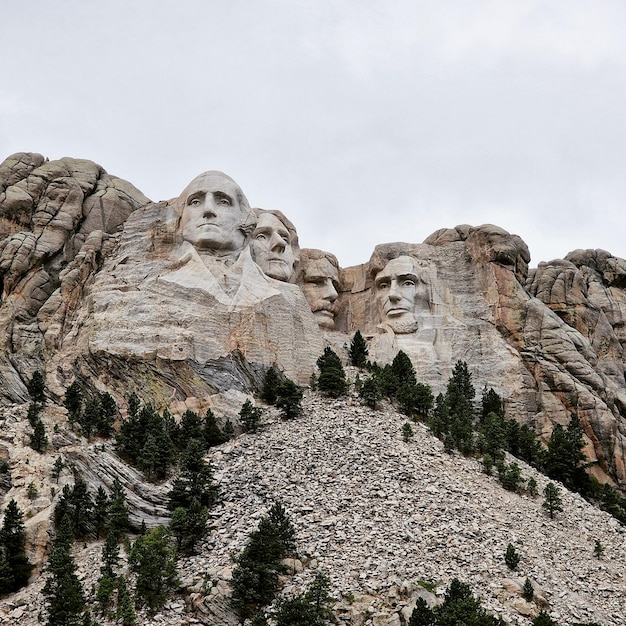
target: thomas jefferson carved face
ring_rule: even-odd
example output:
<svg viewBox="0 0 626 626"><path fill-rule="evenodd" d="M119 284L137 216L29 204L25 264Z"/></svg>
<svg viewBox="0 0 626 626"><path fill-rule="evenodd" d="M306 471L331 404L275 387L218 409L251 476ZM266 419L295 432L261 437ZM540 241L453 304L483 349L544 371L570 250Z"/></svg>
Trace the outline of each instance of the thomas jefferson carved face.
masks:
<svg viewBox="0 0 626 626"><path fill-rule="evenodd" d="M288 281L294 271L295 257L290 232L285 224L275 215L269 212L260 212L256 227L252 234L251 245L252 256L264 273L268 276L281 281Z"/></svg>
<svg viewBox="0 0 626 626"><path fill-rule="evenodd" d="M418 301L427 295L426 285L419 279L419 271L413 259L408 256L401 256L389 261L385 267L376 276L374 281L375 295L376 302L381 322L389 325L395 333L404 334L414 332L417 328L416 309Z"/></svg>
<svg viewBox="0 0 626 626"><path fill-rule="evenodd" d="M299 284L321 329L333 330L335 325L335 319L336 310L334 304L338 297L339 280L338 269L327 257L316 259L301 259L302 271Z"/></svg>
<svg viewBox="0 0 626 626"><path fill-rule="evenodd" d="M242 227L249 215L250 211L246 199L238 185L226 175L214 170L200 175L191 182L179 197L179 201L182 206L181 229L183 239L202 251L212 250L229 252L241 250L246 243L246 235Z"/></svg>

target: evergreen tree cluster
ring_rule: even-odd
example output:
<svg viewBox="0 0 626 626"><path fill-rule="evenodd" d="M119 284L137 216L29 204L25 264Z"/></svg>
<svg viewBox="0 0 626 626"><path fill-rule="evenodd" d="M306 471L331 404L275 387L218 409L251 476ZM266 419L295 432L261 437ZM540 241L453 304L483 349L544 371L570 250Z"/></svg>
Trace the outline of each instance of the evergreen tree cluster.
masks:
<svg viewBox="0 0 626 626"><path fill-rule="evenodd" d="M5 509L3 522L0 528L0 596L6 594L15 592L27 584L33 566L29 561L26 554L26 536L22 512L12 498Z"/></svg>
<svg viewBox="0 0 626 626"><path fill-rule="evenodd" d="M214 479L213 465L204 460L205 448L201 439L191 439L188 444L182 456L179 475L175 478L168 496L168 507L172 512L172 516L169 526L169 530L175 538L178 551L188 554L192 554L198 541L203 538L207 530L206 526L210 508L216 503L218 495L218 489Z"/></svg>
<svg viewBox="0 0 626 626"><path fill-rule="evenodd" d="M149 480L156 481L165 479L191 440L199 441L203 451L226 441L228 437L219 427L215 416L209 408L202 419L195 411L188 410L182 416L179 424L166 409L161 415L151 404L141 405L136 395L132 394L128 402L128 417L123 421L115 439L117 452L121 458L144 472Z"/></svg>
<svg viewBox="0 0 626 626"><path fill-rule="evenodd" d="M28 409L27 418L32 429L29 440L30 447L37 452L43 453L47 447L48 443L45 427L41 419L41 415L47 402L45 395L45 377L43 373L39 371L35 371L26 386L31 399L31 402Z"/></svg>
<svg viewBox="0 0 626 626"><path fill-rule="evenodd" d="M367 367L371 375L360 385L359 394L368 406L375 409L379 400L384 397L399 404L402 411L408 416L414 418L426 418L429 414L434 400L432 390L428 385L417 382L414 368L408 356L400 350L391 363L381 367L377 364L369 362Z"/></svg>
<svg viewBox="0 0 626 626"><path fill-rule="evenodd" d="M266 516L262 517L256 530L250 533L247 544L237 559L231 582L232 590L232 606L242 622L254 616L264 607L271 603L278 588L279 576L287 571L281 560L295 552L295 530L281 503L275 503Z"/></svg>
<svg viewBox="0 0 626 626"><path fill-rule="evenodd" d="M111 534L117 539L130 529L129 513L123 488L120 482L115 480L108 495L101 485L93 497L86 483L82 478L77 477L73 485L64 485L59 501L55 508L54 517L57 530L65 526L72 539L94 539Z"/></svg>
<svg viewBox="0 0 626 626"><path fill-rule="evenodd" d="M303 389L290 379L280 372L274 367L270 367L265 374L261 396L264 401L277 407L282 411L282 414L285 419L293 419L302 413L301 401L303 396Z"/></svg>
<svg viewBox="0 0 626 626"><path fill-rule="evenodd" d="M319 376L317 380L317 389L327 396L334 398L338 398L346 394L348 389L348 385L342 363L339 357L330 347L326 347L323 353L317 360L317 366L319 370Z"/></svg>
<svg viewBox="0 0 626 626"><path fill-rule="evenodd" d="M68 420L71 426L78 425L80 429L80 433L88 439L95 435L107 438L112 435L115 419L118 414L117 404L112 396L107 392L95 394L86 398L80 382L76 381L67 388L64 401L64 405L68 412Z"/></svg>
<svg viewBox="0 0 626 626"><path fill-rule="evenodd" d="M455 578L451 582L445 594L443 603L432 608L431 609L423 598L418 598L415 608L409 620L409 626L457 626L461 624L476 626L503 626L504 622L500 619L488 614L486 610L481 606L481 602L472 593L469 586Z"/></svg>

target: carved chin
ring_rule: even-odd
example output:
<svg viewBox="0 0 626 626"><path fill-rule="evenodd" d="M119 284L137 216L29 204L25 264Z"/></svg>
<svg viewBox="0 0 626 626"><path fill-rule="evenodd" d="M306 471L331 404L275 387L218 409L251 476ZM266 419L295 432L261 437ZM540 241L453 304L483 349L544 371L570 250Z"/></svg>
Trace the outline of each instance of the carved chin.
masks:
<svg viewBox="0 0 626 626"><path fill-rule="evenodd" d="M409 334L418 331L418 322L412 315L406 319L402 320L398 319L387 319L387 323L396 334Z"/></svg>
<svg viewBox="0 0 626 626"><path fill-rule="evenodd" d="M335 325L334 315L332 312L325 310L320 310L313 313L317 321L320 328L327 330L333 330Z"/></svg>

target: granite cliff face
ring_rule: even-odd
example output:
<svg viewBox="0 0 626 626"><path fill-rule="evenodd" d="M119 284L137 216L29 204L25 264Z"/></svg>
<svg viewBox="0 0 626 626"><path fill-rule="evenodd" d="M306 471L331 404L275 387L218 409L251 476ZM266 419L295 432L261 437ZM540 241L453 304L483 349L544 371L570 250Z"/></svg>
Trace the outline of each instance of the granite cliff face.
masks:
<svg viewBox="0 0 626 626"><path fill-rule="evenodd" d="M504 398L507 416L529 424L546 440L555 423L565 424L575 410L584 424L593 473L626 489L626 384L624 376L626 262L602 251L578 251L529 271L530 254L523 240L493 225L438 230L423 243L395 243L378 245L366 264L340 269L332 253L298 249L294 226L280 212L252 209L238 185L221 172L208 172L194 179L179 198L154 204L130 184L111 176L92 162L70 159L48 162L41 155L20 153L0 164L0 275L2 279L0 379L4 403L26 401L25 383L36 369L46 370L49 393L60 402L68 385L77 377L90 388L110 392L122 405L129 392L175 410L213 406L233 414L245 395L256 391L266 368L275 363L298 383L306 384L325 345L331 345L346 359L345 346L357 328L368 338L371 359L389 363L401 348L413 359L419 379L442 391L457 359L468 362L476 388L492 387Z"/></svg>

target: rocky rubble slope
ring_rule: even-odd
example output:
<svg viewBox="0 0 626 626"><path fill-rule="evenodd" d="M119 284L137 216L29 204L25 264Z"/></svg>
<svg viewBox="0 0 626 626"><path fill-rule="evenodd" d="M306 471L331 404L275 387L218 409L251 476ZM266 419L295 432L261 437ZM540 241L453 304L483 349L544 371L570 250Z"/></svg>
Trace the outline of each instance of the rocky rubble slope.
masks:
<svg viewBox="0 0 626 626"><path fill-rule="evenodd" d="M414 425L415 436L405 444L399 431L406 418L387 406L371 412L354 397L332 401L307 391L303 415L295 421L282 422L272 408L265 411L267 425L261 432L243 436L210 451L223 498L211 513L212 530L197 556L180 562L180 578L185 590L152 619L142 615L137 623L167 626L197 623L223 625L238 623L228 608L228 581L233 566L231 555L240 551L263 513L276 500L283 502L297 530L298 560L291 562L293 575L285 579L284 592L300 590L319 569L329 574L340 623L401 626L406 623L418 593L434 600L417 582L433 582L439 595L454 576L468 583L490 611L500 615L510 624L528 625L541 604L560 625L581 621L595 621L605 626L626 625L626 531L609 515L594 508L577 495L563 491L564 512L551 521L541 507L542 499L506 492L494 478L483 474L478 461L444 453L442 444L421 425ZM30 586L7 600L0 609L0 625L36 624L41 605L42 576ZM99 543L76 549L85 588L89 589L98 573ZM507 544L512 543L522 557L517 573L510 572L503 559ZM533 581L539 596L537 603L527 603L520 597L520 586L527 576ZM521 462L524 477L535 476L541 492L548 480ZM600 560L592 556L595 541L599 539L607 551Z"/></svg>

